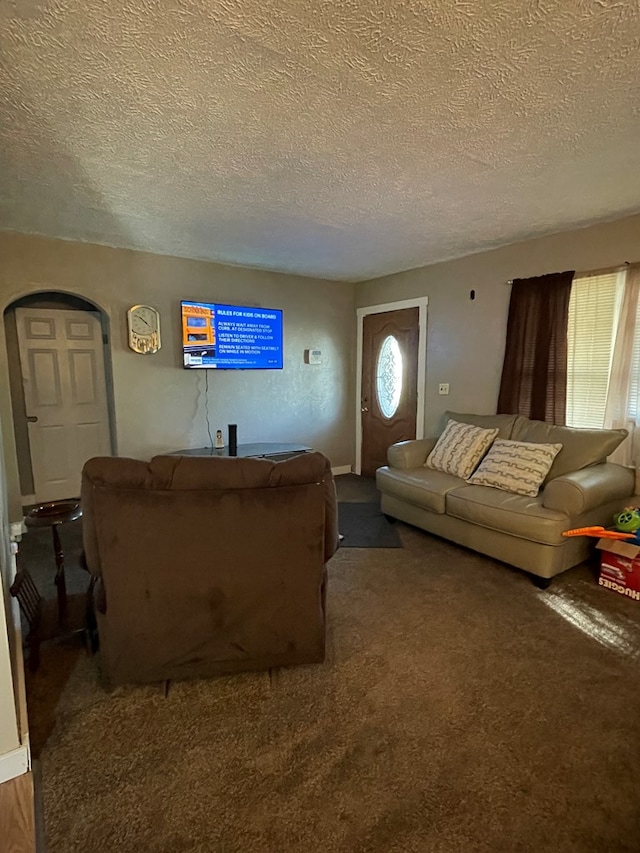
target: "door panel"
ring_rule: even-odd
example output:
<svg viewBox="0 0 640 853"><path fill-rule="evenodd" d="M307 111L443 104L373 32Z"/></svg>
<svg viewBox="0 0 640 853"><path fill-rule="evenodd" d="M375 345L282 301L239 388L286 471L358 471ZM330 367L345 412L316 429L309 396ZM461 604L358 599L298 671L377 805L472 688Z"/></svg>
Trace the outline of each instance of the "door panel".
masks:
<svg viewBox="0 0 640 853"><path fill-rule="evenodd" d="M36 501L41 502L78 496L80 488L80 477L83 464L91 456L110 455L111 451L101 326L97 315L82 311L18 308L16 314L20 355Z"/></svg>
<svg viewBox="0 0 640 853"><path fill-rule="evenodd" d="M55 340L56 335L55 332L55 324L52 319L38 318L32 315L24 317L25 327L25 333L30 340L42 339Z"/></svg>
<svg viewBox="0 0 640 853"><path fill-rule="evenodd" d="M99 423L85 423L75 425L75 442L77 446L79 457L85 460L85 461L95 455L95 448L101 445L102 437L102 425Z"/></svg>
<svg viewBox="0 0 640 853"><path fill-rule="evenodd" d="M419 318L419 307L414 307L367 315L363 319L361 418L362 440L361 471L364 476L374 476L377 468L386 464L386 455L388 447L397 441L416 437ZM384 346L389 355L386 362L379 357ZM384 412L384 407L389 412L387 417Z"/></svg>
<svg viewBox="0 0 640 853"><path fill-rule="evenodd" d="M71 390L73 402L77 405L87 405L96 403L96 376L95 353L88 351L81 351L70 352Z"/></svg>
<svg viewBox="0 0 640 853"><path fill-rule="evenodd" d="M58 358L58 353L52 350L29 350L29 356L30 374L32 378L33 396L33 402L36 407L59 406L62 402L62 396Z"/></svg>
<svg viewBox="0 0 640 853"><path fill-rule="evenodd" d="M64 426L41 426L37 432L38 440L32 448L32 461L35 469L41 470L44 481L55 483L64 482L69 465L67 449L67 441ZM42 452L46 447L46 453Z"/></svg>
<svg viewBox="0 0 640 853"><path fill-rule="evenodd" d="M93 340L93 331L90 322L74 318L72 319L67 319L65 324L66 330L66 336L67 340Z"/></svg>

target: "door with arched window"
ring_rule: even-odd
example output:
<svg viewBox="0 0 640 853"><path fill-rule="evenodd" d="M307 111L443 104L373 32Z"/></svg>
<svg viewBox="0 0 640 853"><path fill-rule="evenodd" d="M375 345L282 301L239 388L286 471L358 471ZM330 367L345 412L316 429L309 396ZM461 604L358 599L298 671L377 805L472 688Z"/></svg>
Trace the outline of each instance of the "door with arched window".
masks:
<svg viewBox="0 0 640 853"><path fill-rule="evenodd" d="M386 464L388 447L397 441L416 438L417 406L418 353L420 320L418 306L367 315L363 318L362 335L361 422L362 437L361 450L361 473L365 476L374 476L376 469Z"/></svg>

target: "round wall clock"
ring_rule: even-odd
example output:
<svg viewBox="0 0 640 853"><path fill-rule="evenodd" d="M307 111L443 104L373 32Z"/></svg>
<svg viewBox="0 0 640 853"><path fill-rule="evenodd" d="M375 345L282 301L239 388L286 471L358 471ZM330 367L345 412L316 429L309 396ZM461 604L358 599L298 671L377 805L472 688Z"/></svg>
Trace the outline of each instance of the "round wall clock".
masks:
<svg viewBox="0 0 640 853"><path fill-rule="evenodd" d="M160 325L160 314L155 308L145 305L135 305L127 310L128 336L128 342L130 347L134 352L142 354L151 354L156 352L161 348Z"/></svg>

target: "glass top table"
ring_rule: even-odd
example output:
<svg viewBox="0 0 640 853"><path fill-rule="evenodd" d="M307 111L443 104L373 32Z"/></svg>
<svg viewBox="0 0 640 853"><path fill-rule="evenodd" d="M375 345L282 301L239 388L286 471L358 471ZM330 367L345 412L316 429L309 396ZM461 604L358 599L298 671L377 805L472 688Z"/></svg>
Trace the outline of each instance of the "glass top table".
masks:
<svg viewBox="0 0 640 853"><path fill-rule="evenodd" d="M311 447L302 444L269 442L247 443L237 445L236 457L253 457L268 458L299 454L312 451ZM193 456L198 457L209 456L230 457L229 447L216 448L211 446L197 448L177 450L166 455Z"/></svg>

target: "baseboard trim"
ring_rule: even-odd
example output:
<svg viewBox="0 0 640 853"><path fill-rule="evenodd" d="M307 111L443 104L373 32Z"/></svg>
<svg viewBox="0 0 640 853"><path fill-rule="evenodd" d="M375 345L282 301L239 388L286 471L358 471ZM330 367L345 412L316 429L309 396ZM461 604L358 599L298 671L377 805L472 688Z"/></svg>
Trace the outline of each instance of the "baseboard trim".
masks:
<svg viewBox="0 0 640 853"><path fill-rule="evenodd" d="M342 466L332 467L332 473L334 476L352 473L352 466L348 465L344 465Z"/></svg>
<svg viewBox="0 0 640 853"><path fill-rule="evenodd" d="M0 785L29 771L29 750L24 744L16 749L0 755Z"/></svg>

